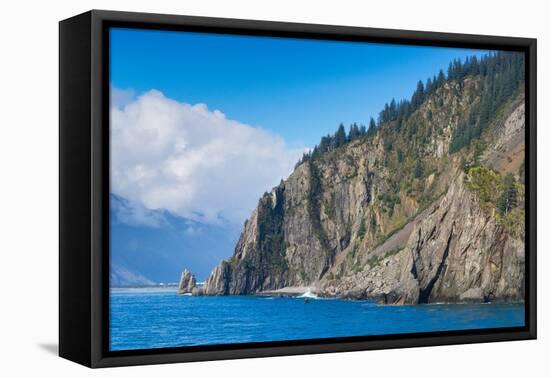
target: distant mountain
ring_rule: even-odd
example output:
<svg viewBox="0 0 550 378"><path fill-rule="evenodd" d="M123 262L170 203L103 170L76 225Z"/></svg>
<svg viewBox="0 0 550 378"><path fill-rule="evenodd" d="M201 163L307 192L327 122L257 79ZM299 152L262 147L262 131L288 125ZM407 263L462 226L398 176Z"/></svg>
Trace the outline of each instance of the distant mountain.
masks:
<svg viewBox="0 0 550 378"><path fill-rule="evenodd" d="M126 199L112 193L110 197L111 235L111 247L110 251L111 263L111 286L126 286L174 282L178 281L183 269L193 270L199 281L205 279L213 267L221 260L230 256L239 237L240 227L228 224L216 225L204 224L177 216L165 210L151 210L137 207Z"/></svg>
<svg viewBox="0 0 550 378"><path fill-rule="evenodd" d="M119 265L113 264L110 268L110 286L113 287L141 286L146 286L153 285L154 282L146 278L140 274L131 271Z"/></svg>

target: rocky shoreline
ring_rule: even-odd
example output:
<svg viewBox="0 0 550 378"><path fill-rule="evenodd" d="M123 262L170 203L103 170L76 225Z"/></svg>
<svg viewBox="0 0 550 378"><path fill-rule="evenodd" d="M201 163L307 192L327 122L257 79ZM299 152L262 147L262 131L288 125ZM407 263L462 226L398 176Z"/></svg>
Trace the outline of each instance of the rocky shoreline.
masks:
<svg viewBox="0 0 550 378"><path fill-rule="evenodd" d="M400 305L412 305L412 303L397 303L388 299L387 294L383 294L376 296L363 297L352 294L336 295L332 295L318 291L314 288L310 287L284 287L279 289L264 291L245 295L265 297L312 298L350 300L369 300L375 302L379 305L399 306ZM440 305L449 304L464 304L487 303L524 303L524 301L516 299L496 298L491 301L480 300L481 296L475 292L461 296L459 300L437 302L431 303ZM178 289L178 295L206 296L203 287L200 285L184 290ZM429 305L430 303L424 303Z"/></svg>

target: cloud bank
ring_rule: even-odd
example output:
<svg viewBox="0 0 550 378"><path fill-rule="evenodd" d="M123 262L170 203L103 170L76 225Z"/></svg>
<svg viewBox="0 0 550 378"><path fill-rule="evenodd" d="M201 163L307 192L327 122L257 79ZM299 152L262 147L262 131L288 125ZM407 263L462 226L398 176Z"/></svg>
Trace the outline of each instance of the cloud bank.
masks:
<svg viewBox="0 0 550 378"><path fill-rule="evenodd" d="M219 110L209 110L205 104L192 105L175 101L166 97L158 90L151 90L128 102L122 101L113 104L111 108L111 191L133 202L137 202L149 209L165 209L183 217L207 223L232 222L243 222L248 216L262 193L269 190L290 174L303 149L290 149L282 138L276 134L229 119ZM141 217L145 212L139 211Z"/></svg>

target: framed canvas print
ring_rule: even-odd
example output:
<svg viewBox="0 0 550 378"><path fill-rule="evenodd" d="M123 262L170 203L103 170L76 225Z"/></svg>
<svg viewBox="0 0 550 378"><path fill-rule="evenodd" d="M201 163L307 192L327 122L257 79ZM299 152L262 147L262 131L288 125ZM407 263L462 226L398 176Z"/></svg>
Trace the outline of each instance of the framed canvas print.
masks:
<svg viewBox="0 0 550 378"><path fill-rule="evenodd" d="M93 367L97 367L528 339L536 338L536 40L532 39L101 11L92 11L60 22L60 356Z"/></svg>

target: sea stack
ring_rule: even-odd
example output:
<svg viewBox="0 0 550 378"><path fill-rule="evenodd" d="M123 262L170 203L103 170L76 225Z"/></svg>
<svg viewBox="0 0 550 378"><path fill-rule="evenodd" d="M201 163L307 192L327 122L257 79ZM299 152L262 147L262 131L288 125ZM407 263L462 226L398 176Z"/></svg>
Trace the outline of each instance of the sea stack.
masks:
<svg viewBox="0 0 550 378"><path fill-rule="evenodd" d="M186 270L184 270L181 275L181 276L178 288L178 294L185 294L192 293L193 290L196 286L196 279L194 275L190 271Z"/></svg>

